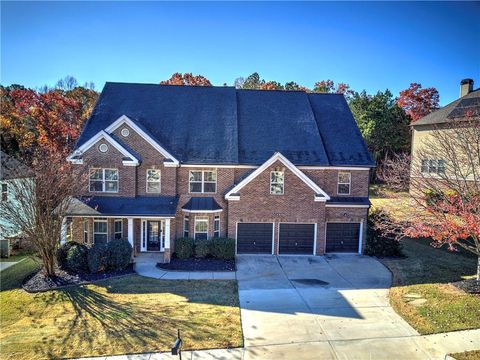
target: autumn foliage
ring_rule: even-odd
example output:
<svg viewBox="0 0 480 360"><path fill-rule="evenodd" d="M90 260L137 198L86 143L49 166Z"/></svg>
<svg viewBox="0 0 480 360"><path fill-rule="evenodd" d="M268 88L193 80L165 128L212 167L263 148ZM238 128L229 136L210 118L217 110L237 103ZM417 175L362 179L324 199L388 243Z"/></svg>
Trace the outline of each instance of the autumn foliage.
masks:
<svg viewBox="0 0 480 360"><path fill-rule="evenodd" d="M401 93L397 100L397 104L409 115L413 122L414 122L434 111L439 108L439 95L438 90L432 87L428 88L422 88L421 84L417 83L411 83L409 88L399 92Z"/></svg>
<svg viewBox="0 0 480 360"><path fill-rule="evenodd" d="M205 77L201 75L194 75L191 73L186 73L182 74L177 72L172 75L169 79L160 82L161 85L176 85L199 86L212 86L211 82Z"/></svg>

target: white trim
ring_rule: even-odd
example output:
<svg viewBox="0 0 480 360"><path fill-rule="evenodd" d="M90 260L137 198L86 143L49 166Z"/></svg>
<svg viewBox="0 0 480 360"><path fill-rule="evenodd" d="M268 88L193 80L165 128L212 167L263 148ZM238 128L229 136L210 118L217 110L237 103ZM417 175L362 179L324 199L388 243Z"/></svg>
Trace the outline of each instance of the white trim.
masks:
<svg viewBox="0 0 480 360"><path fill-rule="evenodd" d="M167 249L170 249L170 219L167 219L162 222L165 224L165 229L163 230L162 228L162 234L164 238L164 252L166 248Z"/></svg>
<svg viewBox="0 0 480 360"><path fill-rule="evenodd" d="M135 166L139 165L139 160L106 132L102 130L95 135L82 145L70 155L67 157L67 161L71 162L75 164L83 164L83 159L72 159L76 156L80 156L100 140L104 140L108 142L123 155L132 159L131 161L127 160L122 161L123 165L128 166Z"/></svg>
<svg viewBox="0 0 480 360"><path fill-rule="evenodd" d="M160 169L151 168L147 168L145 173L146 175L146 179L145 177L146 182L145 187L146 185L145 192L149 194L157 194L161 193L161 187L162 189L161 182L162 175ZM148 178L148 173L150 170L154 170L159 172L160 173L158 181L149 181ZM148 183L159 183L159 191L155 191L155 192L148 191Z"/></svg>
<svg viewBox="0 0 480 360"><path fill-rule="evenodd" d="M104 168L90 167L89 170L89 178L88 189L90 193L119 193L119 187L120 183L119 174L119 170L116 168ZM92 180L95 182L102 182L102 189L101 191L95 190L92 191L90 186L92 182L91 176L92 170L101 170L102 172L102 179L100 180L96 179ZM117 171L117 180L106 180L105 177L105 170L113 170ZM111 182L116 181L117 183L117 190L115 191L105 191L106 187L105 185L106 181L110 181Z"/></svg>
<svg viewBox="0 0 480 360"><path fill-rule="evenodd" d="M346 208L368 208L371 206L369 205L361 205L355 204L357 205L339 204L328 204L328 203L324 206L329 207Z"/></svg>
<svg viewBox="0 0 480 360"><path fill-rule="evenodd" d="M106 242L109 242L109 229L108 219L103 217L104 216L97 216L97 217L93 219L93 224L92 235L93 233L92 240L92 244L95 244L95 234L99 234L103 235L106 234ZM95 225L96 221L98 223L106 223L106 232L95 232Z"/></svg>
<svg viewBox="0 0 480 360"><path fill-rule="evenodd" d="M337 195L349 195L351 194L352 180L352 176L351 172L341 171L339 171L337 175ZM342 185L347 185L347 183L342 182L341 184L340 181L340 174L348 174L349 176L348 189L348 193L340 193L339 190L339 186Z"/></svg>
<svg viewBox="0 0 480 360"><path fill-rule="evenodd" d="M316 237L317 223L313 222L283 222L283 221L278 223L279 228L278 233L278 247L277 254L283 256L288 255L311 256L312 254L280 254L279 248L280 242L280 232L281 224L290 224L309 225L314 225L314 235L313 242L314 240L313 246L313 255L317 254L316 253Z"/></svg>
<svg viewBox="0 0 480 360"><path fill-rule="evenodd" d="M272 255L275 255L275 224L276 224L273 220L272 225ZM277 245L277 251L276 251L278 255L278 243Z"/></svg>
<svg viewBox="0 0 480 360"><path fill-rule="evenodd" d="M249 183L256 177L270 166L276 161L280 161L291 171L312 189L315 193L315 201L321 201L323 200L317 199L317 194L322 194L325 200L329 200L330 198L328 194L324 191L317 185L307 176L285 157L280 153L276 152L273 156L264 163L238 184L231 189L225 196L225 200L240 200L238 194L231 199L231 195L236 193L242 188Z"/></svg>
<svg viewBox="0 0 480 360"><path fill-rule="evenodd" d="M197 235L196 227L197 221L200 222L204 222L206 219L207 227L206 233L207 237L207 240L210 239L209 234L209 217L205 216L198 216L200 217L195 216L194 223L194 236L193 238L195 242L196 240L196 233ZM200 234L205 234L205 232L197 232Z"/></svg>
<svg viewBox="0 0 480 360"><path fill-rule="evenodd" d="M190 238L190 216L189 214L185 214L183 217L182 222L182 237ZM188 225L186 229L185 224L186 220L188 220ZM185 236L185 232L189 233L188 234L188 236Z"/></svg>
<svg viewBox="0 0 480 360"><path fill-rule="evenodd" d="M296 167L301 170L346 170L351 171L355 170L368 171L372 168L368 167L353 167L331 166L318 166L300 165ZM233 165L217 164L180 164L181 167L196 168L214 167L215 168L237 168L250 169L254 169L260 167L257 165L244 165L240 164L236 165L232 164Z"/></svg>
<svg viewBox="0 0 480 360"><path fill-rule="evenodd" d="M215 164L209 164L205 163L207 164L183 164L179 165L182 167L193 168L206 168L210 167L215 168L236 168L253 169L259 167L255 165L235 165Z"/></svg>
<svg viewBox="0 0 480 360"><path fill-rule="evenodd" d="M200 170L189 170L188 175L189 182L188 187L188 193L191 194L216 194L217 192L217 176L218 174L216 169L209 170L205 170L204 169ZM207 172L214 173L215 175L215 192L206 192L204 191L205 185L205 173ZM201 174L201 179L200 181L196 181L192 182L197 184L200 183L201 185L201 191L199 192L192 192L191 189L191 176L190 176L192 172L200 172ZM214 182L212 181L207 181L208 184L212 184Z"/></svg>
<svg viewBox="0 0 480 360"><path fill-rule="evenodd" d="M359 232L360 230L359 239L359 248L358 253L360 254L362 253L361 249L362 251L363 235L363 219L360 223L360 227Z"/></svg>
<svg viewBox="0 0 480 360"><path fill-rule="evenodd" d="M216 215L215 217L214 215L213 228L213 238L215 238L215 232L217 232L215 229L215 223L218 217L218 237L219 239L221 236L221 219L220 215Z"/></svg>
<svg viewBox="0 0 480 360"><path fill-rule="evenodd" d="M141 218L140 241L141 241L140 246L140 252L164 252L166 247L166 242L167 240L165 235L164 234L164 226L166 229L166 222L171 220L169 219L160 218ZM148 240L145 236L148 229L148 221L157 222L159 223L159 241L160 245L159 246L159 250L148 250ZM163 246L163 240L165 240L165 246ZM143 244L145 239L145 245ZM170 241L169 237L168 241Z"/></svg>
<svg viewBox="0 0 480 360"><path fill-rule="evenodd" d="M110 134L122 125L126 123L128 126L134 130L146 141L166 158L172 160L172 166L178 167L179 161L165 149L159 144L143 130L130 119L126 115L122 115L115 121L104 130Z"/></svg>
<svg viewBox="0 0 480 360"><path fill-rule="evenodd" d="M189 213L197 214L206 213L218 213L223 211L223 209L213 210L194 210L182 209L182 212Z"/></svg>
<svg viewBox="0 0 480 360"><path fill-rule="evenodd" d="M300 165L302 166L297 166L299 169L304 170L338 170L351 171L355 170L368 171L375 167L353 167L333 166L316 166Z"/></svg>
<svg viewBox="0 0 480 360"><path fill-rule="evenodd" d="M88 214L68 214L67 217L78 218L76 217L97 218L117 218L122 217L136 219L174 219L176 215L168 216L146 216L130 214L108 215L104 215L100 213L94 215Z"/></svg>
<svg viewBox="0 0 480 360"><path fill-rule="evenodd" d="M273 195L284 195L285 187L285 172L283 171L272 170L274 171L270 171L270 194ZM281 186L282 192L280 193L273 193L272 190L272 185L274 184L272 181L272 174L275 173L281 173L282 175L282 182L280 183L275 183L275 185L277 185L281 184L282 188Z"/></svg>
<svg viewBox="0 0 480 360"><path fill-rule="evenodd" d="M134 245L134 237L133 220L135 219L131 218L127 218L128 234L128 240L133 249L135 248Z"/></svg>

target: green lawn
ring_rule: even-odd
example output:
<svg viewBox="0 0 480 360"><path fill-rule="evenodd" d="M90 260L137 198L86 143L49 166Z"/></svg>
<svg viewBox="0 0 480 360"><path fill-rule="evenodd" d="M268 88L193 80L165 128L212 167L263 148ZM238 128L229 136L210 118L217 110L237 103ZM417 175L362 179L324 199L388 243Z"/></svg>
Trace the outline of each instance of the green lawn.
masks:
<svg viewBox="0 0 480 360"><path fill-rule="evenodd" d="M94 284L57 291L34 294L30 294L14 287L20 285L22 277L34 268L33 264L26 260L2 272L2 291L0 295L1 322L0 345L2 359L34 359L92 356L161 351L168 351L176 338L177 328L181 330L185 349L242 347L242 337L237 287L235 281L166 281L146 278L135 275L101 281Z"/></svg>

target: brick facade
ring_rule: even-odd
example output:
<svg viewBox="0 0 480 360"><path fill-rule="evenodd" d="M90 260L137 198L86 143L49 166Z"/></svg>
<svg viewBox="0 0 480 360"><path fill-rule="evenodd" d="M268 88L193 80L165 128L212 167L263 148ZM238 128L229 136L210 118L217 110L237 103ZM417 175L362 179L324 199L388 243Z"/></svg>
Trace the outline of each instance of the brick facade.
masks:
<svg viewBox="0 0 480 360"><path fill-rule="evenodd" d="M209 237L213 237L214 221L215 216L220 216L220 236L236 237L236 223L241 222L275 222L274 253L278 253L279 222L298 223L317 223L317 234L316 255L322 255L325 251L325 227L327 221L360 222L366 223L368 208L338 208L326 207L325 202L314 201L314 191L286 167L282 162L278 161L261 173L241 190L239 201L225 201L225 194L255 169L251 168L206 166L192 167L187 166L169 167L164 166L165 157L162 155L131 128L124 124L113 132L113 136L125 143L131 151L140 156L140 166L123 166L122 161L123 155L107 142L100 140L83 154L83 167L117 168L119 172L119 188L117 193L91 193L85 188L85 195L118 196L144 196L175 195L179 197L175 218L171 220L170 230L171 238L171 249L164 255L166 261L174 251L174 240L183 236L183 224L185 213L182 208L192 196L199 197L206 196L213 197L222 208L223 212L213 213L189 213L190 224L189 229L190 237L194 236L195 217L208 217ZM215 194L189 193L189 172L196 170L217 171L217 185ZM338 196L337 191L338 172L344 170L328 169L303 169L302 171L330 196ZM350 196L368 196L369 170L351 170L351 187ZM270 195L270 170L285 170L284 195ZM161 173L161 193L146 193L146 170L152 168L159 169ZM140 253L141 219L136 217L133 221L134 227L135 254ZM83 240L83 218L75 218L73 222L74 240ZM93 238L93 220L89 217L89 244ZM113 239L113 218L109 218L109 239ZM98 146L104 142L109 146L106 153L99 152ZM128 236L127 219L123 221L123 238ZM120 132L126 127L130 134L125 138Z"/></svg>

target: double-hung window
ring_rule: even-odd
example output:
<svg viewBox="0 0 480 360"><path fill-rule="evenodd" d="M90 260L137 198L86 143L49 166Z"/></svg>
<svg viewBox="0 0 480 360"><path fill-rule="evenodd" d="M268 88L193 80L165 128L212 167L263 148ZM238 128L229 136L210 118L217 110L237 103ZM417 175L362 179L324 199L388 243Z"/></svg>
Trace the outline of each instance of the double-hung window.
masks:
<svg viewBox="0 0 480 360"><path fill-rule="evenodd" d="M197 217L195 219L195 234L194 236L195 240L204 240L208 239L208 218L200 217L201 218Z"/></svg>
<svg viewBox="0 0 480 360"><path fill-rule="evenodd" d="M118 169L90 168L89 185L89 192L118 192Z"/></svg>
<svg viewBox="0 0 480 360"><path fill-rule="evenodd" d="M445 174L446 165L446 161L444 160L432 160L424 159L422 160L421 161L421 172L425 174Z"/></svg>
<svg viewBox="0 0 480 360"><path fill-rule="evenodd" d="M284 172L282 171L272 171L270 175L270 193L276 195L283 195L284 193Z"/></svg>
<svg viewBox="0 0 480 360"><path fill-rule="evenodd" d="M149 193L160 193L161 191L161 174L160 170L156 169L148 169L146 175L146 192Z"/></svg>
<svg viewBox="0 0 480 360"><path fill-rule="evenodd" d="M67 217L66 220L66 230L67 228L66 239L68 241L73 241L73 220L71 217Z"/></svg>
<svg viewBox="0 0 480 360"><path fill-rule="evenodd" d="M190 171L189 176L189 189L190 193L216 193L216 186L217 176L216 171Z"/></svg>
<svg viewBox="0 0 480 360"><path fill-rule="evenodd" d="M95 218L93 224L93 242L96 243L106 243L108 238L108 223L106 218L101 218L103 219Z"/></svg>
<svg viewBox="0 0 480 360"><path fill-rule="evenodd" d="M220 236L220 215L219 217L218 215L214 217L214 238L219 238Z"/></svg>
<svg viewBox="0 0 480 360"><path fill-rule="evenodd" d="M123 220L121 219L115 219L114 222L114 239L121 239L123 236Z"/></svg>
<svg viewBox="0 0 480 360"><path fill-rule="evenodd" d="M189 223L190 223L189 219L189 215L185 215L183 221L183 237L188 238L189 236Z"/></svg>
<svg viewBox="0 0 480 360"><path fill-rule="evenodd" d="M340 195L350 195L351 181L351 173L349 172L339 172L338 174L338 178L337 193Z"/></svg>
<svg viewBox="0 0 480 360"><path fill-rule="evenodd" d="M84 244L88 244L89 234L89 223L88 225L89 220L88 219L84 219L83 222L83 240Z"/></svg>

